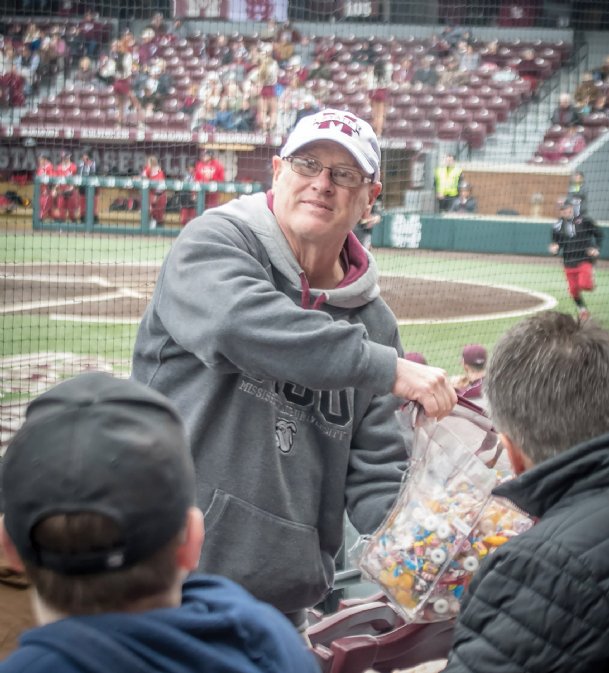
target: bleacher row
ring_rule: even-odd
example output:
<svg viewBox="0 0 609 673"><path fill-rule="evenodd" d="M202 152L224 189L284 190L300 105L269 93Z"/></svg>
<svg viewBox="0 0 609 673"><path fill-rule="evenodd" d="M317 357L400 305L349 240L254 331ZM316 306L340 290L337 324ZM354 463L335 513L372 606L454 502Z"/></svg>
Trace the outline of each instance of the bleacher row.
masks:
<svg viewBox="0 0 609 673"><path fill-rule="evenodd" d="M433 41L413 38L398 39L324 38L312 38L314 56L328 65L329 78L309 78L302 84L321 104L349 109L366 119L371 119L372 111L364 79L366 66L364 50L392 62L393 80L389 86L384 137L403 138L426 142L436 139L453 141L464 140L474 148L483 146L487 136L494 132L497 124L507 120L511 112L530 99L535 89L534 81L540 82L551 76L570 56L571 46L562 42L500 42L492 55L484 44L478 44L478 50L485 63L518 71L523 59L518 55L527 49L533 52L526 65L527 76L504 82L493 78L494 69L484 66L468 74L467 83L456 87L413 87L410 82L400 82L400 70L406 58L411 57L415 62L423 56L429 57L432 62L441 63L441 56L435 55ZM159 110L144 119L134 111L124 117L123 126L142 127L151 131L190 132L190 116L181 111L183 101L194 85L200 85L214 72L222 73L221 58L212 55L215 36L197 35L182 39L173 39L165 35L158 38L158 55L162 57L174 84ZM20 124L31 129L38 126L74 129L76 136L80 128L110 128L119 126L117 101L111 86L75 85L68 83L62 92L45 100L21 117Z"/></svg>

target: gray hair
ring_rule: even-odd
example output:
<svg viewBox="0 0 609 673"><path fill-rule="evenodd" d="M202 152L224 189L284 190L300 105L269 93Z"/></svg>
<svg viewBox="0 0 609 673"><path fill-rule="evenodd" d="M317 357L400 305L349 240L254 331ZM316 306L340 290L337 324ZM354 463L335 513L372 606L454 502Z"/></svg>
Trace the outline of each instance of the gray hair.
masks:
<svg viewBox="0 0 609 673"><path fill-rule="evenodd" d="M536 464L556 455L580 443L609 432L609 333L593 320L579 321L570 315L549 311L525 319L508 330L497 343L491 357L485 381L485 393L489 399L491 417L497 429L505 434Z"/></svg>

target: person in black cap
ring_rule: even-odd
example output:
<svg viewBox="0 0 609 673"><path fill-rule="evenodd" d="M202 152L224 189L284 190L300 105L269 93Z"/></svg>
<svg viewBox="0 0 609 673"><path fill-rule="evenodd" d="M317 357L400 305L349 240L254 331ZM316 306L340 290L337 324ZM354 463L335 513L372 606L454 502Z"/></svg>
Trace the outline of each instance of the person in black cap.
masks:
<svg viewBox="0 0 609 673"><path fill-rule="evenodd" d="M553 255L562 254L565 274L568 283L569 293L576 305L581 319L587 319L590 315L582 295L582 291L591 291L595 288L594 271L594 263L599 255L603 236L602 230L598 227L593 219L579 212L580 201L572 196L559 201L560 215L552 230L552 240L549 246L549 252Z"/></svg>
<svg viewBox="0 0 609 673"><path fill-rule="evenodd" d="M23 633L19 649L0 665L1 673L50 671L54 673L160 671L183 673L205 670L314 673L318 666L296 631L282 615L229 580L209 575L187 576L197 567L204 535L202 511L195 507L194 469L183 425L173 406L162 395L135 382L116 379L106 374L91 372L61 383L29 404L25 422L9 444L3 463L2 486L5 516L0 528L2 543L14 568L24 567L34 587L34 606L39 627Z"/></svg>

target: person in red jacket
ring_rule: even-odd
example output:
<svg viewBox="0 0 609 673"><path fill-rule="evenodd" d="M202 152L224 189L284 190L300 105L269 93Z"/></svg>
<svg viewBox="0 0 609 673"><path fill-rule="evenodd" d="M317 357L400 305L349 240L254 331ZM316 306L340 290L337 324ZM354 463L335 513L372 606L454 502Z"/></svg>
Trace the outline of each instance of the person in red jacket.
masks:
<svg viewBox="0 0 609 673"><path fill-rule="evenodd" d="M47 184L40 184L39 209L39 216L41 221L52 218L52 211L53 201L52 186ZM53 165L48 154L44 153L39 155L38 160L38 165L36 171L36 176L43 177L43 176L52 177L54 173Z"/></svg>
<svg viewBox="0 0 609 673"><path fill-rule="evenodd" d="M54 189L55 197L55 207L57 218L61 221L66 221L66 214L68 221L77 222L78 218L78 212L80 203L78 191L74 185L68 184L56 184ZM72 161L70 152L63 151L60 156L60 161L54 170L54 175L58 177L70 177L75 176L77 172L77 165Z"/></svg>
<svg viewBox="0 0 609 673"><path fill-rule="evenodd" d="M164 226L164 220L167 203L167 196L164 183L165 179L165 175L160 165L156 156L150 155L147 160L144 168L142 172L142 177L148 178L151 182L163 182L158 187L152 186L149 193L149 206L150 228L153 229Z"/></svg>
<svg viewBox="0 0 609 673"><path fill-rule="evenodd" d="M206 183L213 182L224 182L225 178L225 172L223 164L215 158L213 152L206 148L202 150L201 158L196 164L194 178L197 181ZM219 192L206 192L205 199L205 209L211 208L219 205L220 201L220 196Z"/></svg>

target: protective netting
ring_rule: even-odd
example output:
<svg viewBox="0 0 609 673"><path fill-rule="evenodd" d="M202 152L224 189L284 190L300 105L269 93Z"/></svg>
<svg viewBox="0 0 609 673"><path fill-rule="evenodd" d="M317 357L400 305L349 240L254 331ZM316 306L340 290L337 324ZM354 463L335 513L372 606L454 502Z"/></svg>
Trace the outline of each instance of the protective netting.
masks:
<svg viewBox="0 0 609 673"><path fill-rule="evenodd" d="M0 379L3 443L18 421L24 399L84 368L102 368L127 375L136 326L153 287L164 254L183 224L206 208L271 185L271 160L299 118L325 106L352 112L373 124L381 142L383 191L378 210L380 221L370 232L358 232L370 244L381 270L382 292L400 321L405 349L460 375L462 346L477 342L490 349L500 332L524 314L552 306L575 311L560 258L547 257L559 200L570 194L577 209L602 224L607 214L607 149L609 65L603 33L586 31L607 28L609 12L602 3L475 1L367 1L143 0L90 2L31 0L3 3L0 96L0 225L2 276ZM596 291L585 296L590 313L609 325L607 262L596 263Z"/></svg>

